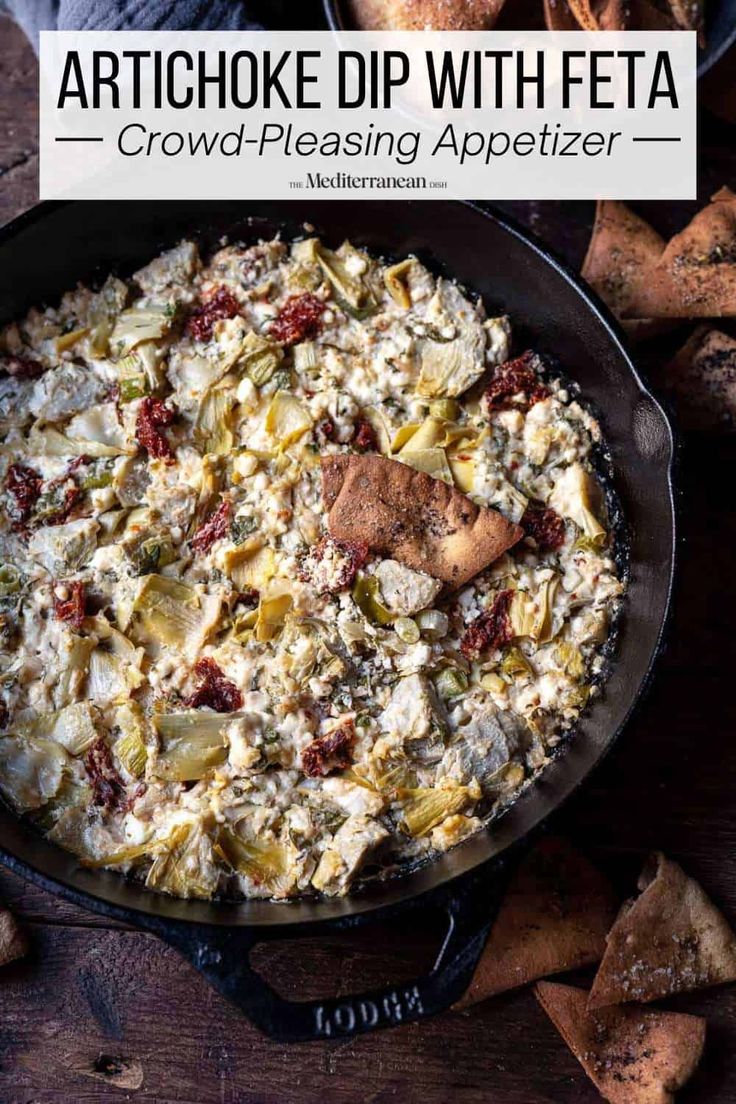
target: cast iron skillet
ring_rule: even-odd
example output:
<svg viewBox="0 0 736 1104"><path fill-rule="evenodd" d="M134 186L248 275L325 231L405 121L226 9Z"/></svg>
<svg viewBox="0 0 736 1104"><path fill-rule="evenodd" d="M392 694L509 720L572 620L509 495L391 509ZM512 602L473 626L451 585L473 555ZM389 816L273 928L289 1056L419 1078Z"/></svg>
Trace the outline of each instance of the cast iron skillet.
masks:
<svg viewBox="0 0 736 1104"><path fill-rule="evenodd" d="M152 931L175 946L258 1026L276 1039L293 1040L352 1034L437 1013L454 1002L466 988L484 943L507 873L522 843L589 773L618 735L651 672L666 618L673 575L674 517L671 472L674 446L666 417L639 377L621 343L618 330L598 301L562 266L500 214L461 203L303 202L84 203L40 205L0 231L0 322L18 316L34 303L55 302L64 290L113 270L128 274L162 248L193 232L207 245L226 232L247 241L282 230L288 237L308 221L334 245L346 237L375 253L400 256L415 252L437 271L445 270L482 295L489 309L509 311L521 342L554 353L603 416L603 428L612 452L615 483L630 531L630 585L613 670L603 692L563 751L497 823L431 863L399 879L373 885L345 899L307 900L291 903L186 901L153 894L112 872L83 870L72 855L50 844L3 806L0 810L0 856L14 871L83 906ZM441 908L447 915L447 933L432 972L412 983L352 997L299 1003L286 1000L271 990L249 965L250 948L265 939L307 935L394 915L400 908Z"/></svg>
<svg viewBox="0 0 736 1104"><path fill-rule="evenodd" d="M706 0L705 15L704 46L698 49L698 77L703 77L726 53L729 48L736 43L736 0ZM348 7L344 0L323 0L324 13L329 27L335 31L356 29L349 15ZM541 18L541 0L539 5Z"/></svg>

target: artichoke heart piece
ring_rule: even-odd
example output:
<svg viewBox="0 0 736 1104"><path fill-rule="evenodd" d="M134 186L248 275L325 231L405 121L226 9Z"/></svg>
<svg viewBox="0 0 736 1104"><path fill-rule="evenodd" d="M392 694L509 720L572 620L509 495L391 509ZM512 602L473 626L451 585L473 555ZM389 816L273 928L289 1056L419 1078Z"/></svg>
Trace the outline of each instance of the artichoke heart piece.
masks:
<svg viewBox="0 0 736 1104"><path fill-rule="evenodd" d="M298 854L294 844L263 840L245 840L228 829L222 829L218 835L217 848L224 860L233 871L244 876L273 895L284 896L296 889L296 862Z"/></svg>
<svg viewBox="0 0 736 1104"><path fill-rule="evenodd" d="M236 401L234 392L229 388L212 388L206 392L200 404L194 428L195 437L205 453L219 456L228 454L233 449L234 439L232 424L232 412Z"/></svg>
<svg viewBox="0 0 736 1104"><path fill-rule="evenodd" d="M509 611L509 617L514 637L529 637L541 643L547 643L553 636L553 619L552 612L559 582L559 577L553 577L542 582L535 596L522 591L515 591Z"/></svg>
<svg viewBox="0 0 736 1104"><path fill-rule="evenodd" d="M85 753L98 737L98 713L88 700L74 703L54 712L41 714L19 727L19 733L33 739L38 737L54 741L63 747L71 756L79 756Z"/></svg>
<svg viewBox="0 0 736 1104"><path fill-rule="evenodd" d="M555 654L564 671L572 678L578 680L582 679L585 673L585 660L580 650L574 645L567 641L559 641L556 646Z"/></svg>
<svg viewBox="0 0 736 1104"><path fill-rule="evenodd" d="M157 643L171 646L187 653L194 653L199 649L216 622L221 604L221 599L213 595L199 595L193 588L164 576L152 574L145 577L133 605L133 612L136 616L136 631L146 639Z"/></svg>
<svg viewBox="0 0 736 1104"><path fill-rule="evenodd" d="M165 844L155 857L146 879L146 887L177 896L187 898L210 899L216 891L220 875L220 870L215 860L210 825L201 820L177 824Z"/></svg>
<svg viewBox="0 0 736 1104"><path fill-rule="evenodd" d="M481 789L474 780L468 785L458 785L448 782L434 788L417 788L404 791L402 795L402 806L403 818L401 827L406 833L414 838L425 835L446 818L458 813L481 797Z"/></svg>
<svg viewBox="0 0 736 1104"><path fill-rule="evenodd" d="M95 645L93 638L82 637L72 634L65 645L65 654L63 654L63 666L54 690L54 702L60 709L77 701L82 687L88 674L90 657Z"/></svg>
<svg viewBox="0 0 736 1104"><path fill-rule="evenodd" d="M145 307L134 307L123 311L117 318L109 338L110 347L114 355L118 357L126 356L137 346L144 342L160 340L171 330L176 311L167 305L153 305Z"/></svg>
<svg viewBox="0 0 736 1104"><path fill-rule="evenodd" d="M148 757L148 750L145 739L145 718L140 706L137 702L131 700L122 704L116 708L114 716L116 726L120 732L113 748L115 754L127 772L134 778L140 778L144 775Z"/></svg>
<svg viewBox="0 0 736 1104"><path fill-rule="evenodd" d="M235 585L241 590L252 588L261 591L276 573L276 558L274 552L268 546L262 546L257 538L226 550L222 555L223 568Z"/></svg>
<svg viewBox="0 0 736 1104"><path fill-rule="evenodd" d="M37 423L31 429L27 441L29 454L35 456L70 457L78 457L81 451L86 455L92 458L109 457L117 457L126 450L116 445L112 445L99 441L85 439L83 444L78 440L74 440L51 426L40 427Z"/></svg>
<svg viewBox="0 0 736 1104"><path fill-rule="evenodd" d="M486 333L475 309L452 282L440 279L434 296L427 311L426 321L433 326L446 327L457 335L449 340L438 340L429 336L418 339L416 348L420 371L416 386L417 395L433 399L458 397L479 380L485 370Z"/></svg>
<svg viewBox="0 0 736 1104"><path fill-rule="evenodd" d="M410 257L384 270L384 281L386 288L394 301L404 309L411 308L412 301L408 286L407 278L411 269L415 262L414 258Z"/></svg>
<svg viewBox="0 0 736 1104"><path fill-rule="evenodd" d="M282 360L284 355L282 348L267 337L250 331L243 340L237 363L256 387L262 387L271 379Z"/></svg>
<svg viewBox="0 0 736 1104"><path fill-rule="evenodd" d="M90 339L90 348L96 356L106 356L109 349L109 339L112 333L117 316L124 309L128 296L128 287L124 282L113 276L109 276L98 293L94 296L89 313Z"/></svg>
<svg viewBox="0 0 736 1104"><path fill-rule="evenodd" d="M162 747L152 766L153 775L166 780L182 782L199 780L210 770L223 764L227 757L227 739L226 730L229 725L245 715L241 713L223 714L194 710L189 712L153 715L154 727L161 740Z"/></svg>
<svg viewBox="0 0 736 1104"><path fill-rule="evenodd" d="M600 547L605 543L607 533L594 512L598 505L599 494L592 475L577 461L563 471L553 487L548 503L559 515L572 519L593 546Z"/></svg>
<svg viewBox="0 0 736 1104"><path fill-rule="evenodd" d="M400 458L402 459L410 453L444 446L447 442L447 431L445 419L430 415L423 422L418 425L414 431L408 434L405 442L400 447ZM403 428L411 431L412 425ZM398 440L401 430L394 440Z"/></svg>
<svg viewBox="0 0 736 1104"><path fill-rule="evenodd" d="M453 481L456 487L465 494L470 495L475 491L475 479L476 463L474 458L465 454L459 456L448 455L447 460Z"/></svg>
<svg viewBox="0 0 736 1104"><path fill-rule="evenodd" d="M395 560L385 559L376 564L375 575L379 582L383 605L396 616L411 617L415 614L430 607L441 591L442 584L431 576L411 569Z"/></svg>
<svg viewBox="0 0 736 1104"><path fill-rule="evenodd" d="M362 413L365 419L373 429L375 433L379 451L384 455L390 456L392 450L391 431L390 425L383 410L376 406L369 406L362 409Z"/></svg>
<svg viewBox="0 0 736 1104"><path fill-rule="evenodd" d="M305 408L297 398L285 391L277 391L272 400L266 415L265 426L266 431L277 441L283 451L297 441L312 428L312 420Z"/></svg>
<svg viewBox="0 0 736 1104"><path fill-rule="evenodd" d="M377 305L375 295L366 277L371 273L371 262L367 255L356 249L350 242L345 241L336 252L329 249L315 238L300 244L300 260L316 261L325 277L331 285L338 300L354 317L364 317L374 311Z"/></svg>
<svg viewBox="0 0 736 1104"><path fill-rule="evenodd" d="M274 638L279 632L292 605L292 598L290 594L281 594L268 597L262 597L259 603L255 627L255 637L258 642L266 642Z"/></svg>
<svg viewBox="0 0 736 1104"><path fill-rule="evenodd" d="M401 453L398 458L401 462L418 471L424 472L434 478L439 479L448 484L453 485L453 476L444 449L438 448L425 448Z"/></svg>
<svg viewBox="0 0 736 1104"><path fill-rule="evenodd" d="M55 341L55 350L58 355L71 349L80 341L88 335L89 331L88 327L78 327L61 334Z"/></svg>
<svg viewBox="0 0 736 1104"><path fill-rule="evenodd" d="M40 808L49 802L59 791L68 758L66 751L56 741L39 736L21 735L0 736L0 792L17 812L21 813Z"/></svg>

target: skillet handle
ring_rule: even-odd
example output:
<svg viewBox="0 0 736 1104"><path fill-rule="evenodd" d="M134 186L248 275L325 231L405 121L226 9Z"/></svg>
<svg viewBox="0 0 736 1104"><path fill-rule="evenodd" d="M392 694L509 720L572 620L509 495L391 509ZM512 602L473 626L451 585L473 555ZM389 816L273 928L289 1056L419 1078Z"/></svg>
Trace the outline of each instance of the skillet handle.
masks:
<svg viewBox="0 0 736 1104"><path fill-rule="evenodd" d="M277 994L250 965L250 952L255 944L271 938L285 938L285 928L275 931L165 922L151 927L185 956L220 992L238 1006L257 1027L274 1040L292 1042L347 1037L432 1016L447 1009L461 997L470 982L504 892L507 876L506 863L494 866L492 876L457 889L443 903L448 926L438 956L429 973L415 980L350 996L300 1002L287 999Z"/></svg>

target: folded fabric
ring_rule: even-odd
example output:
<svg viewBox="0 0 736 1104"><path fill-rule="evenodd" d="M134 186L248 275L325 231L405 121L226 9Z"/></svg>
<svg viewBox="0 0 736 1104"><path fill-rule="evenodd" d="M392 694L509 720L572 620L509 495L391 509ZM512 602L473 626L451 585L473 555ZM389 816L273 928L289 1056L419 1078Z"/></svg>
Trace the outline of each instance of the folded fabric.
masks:
<svg viewBox="0 0 736 1104"><path fill-rule="evenodd" d="M252 5L241 0L3 0L2 0L0 0L0 10L8 13L19 23L37 50L39 31L44 30L240 30L261 29L261 25L248 16L252 14Z"/></svg>

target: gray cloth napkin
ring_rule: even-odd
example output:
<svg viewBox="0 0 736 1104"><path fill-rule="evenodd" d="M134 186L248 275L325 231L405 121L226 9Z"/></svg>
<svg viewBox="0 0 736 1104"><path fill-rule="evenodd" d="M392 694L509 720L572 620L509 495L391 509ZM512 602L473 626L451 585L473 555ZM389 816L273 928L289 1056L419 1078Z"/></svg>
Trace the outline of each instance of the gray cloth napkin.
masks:
<svg viewBox="0 0 736 1104"><path fill-rule="evenodd" d="M172 30L185 29L208 30L241 30L260 29L260 24L249 19L246 4L243 0L0 0L0 10L9 13L24 30L37 50L39 30Z"/></svg>

